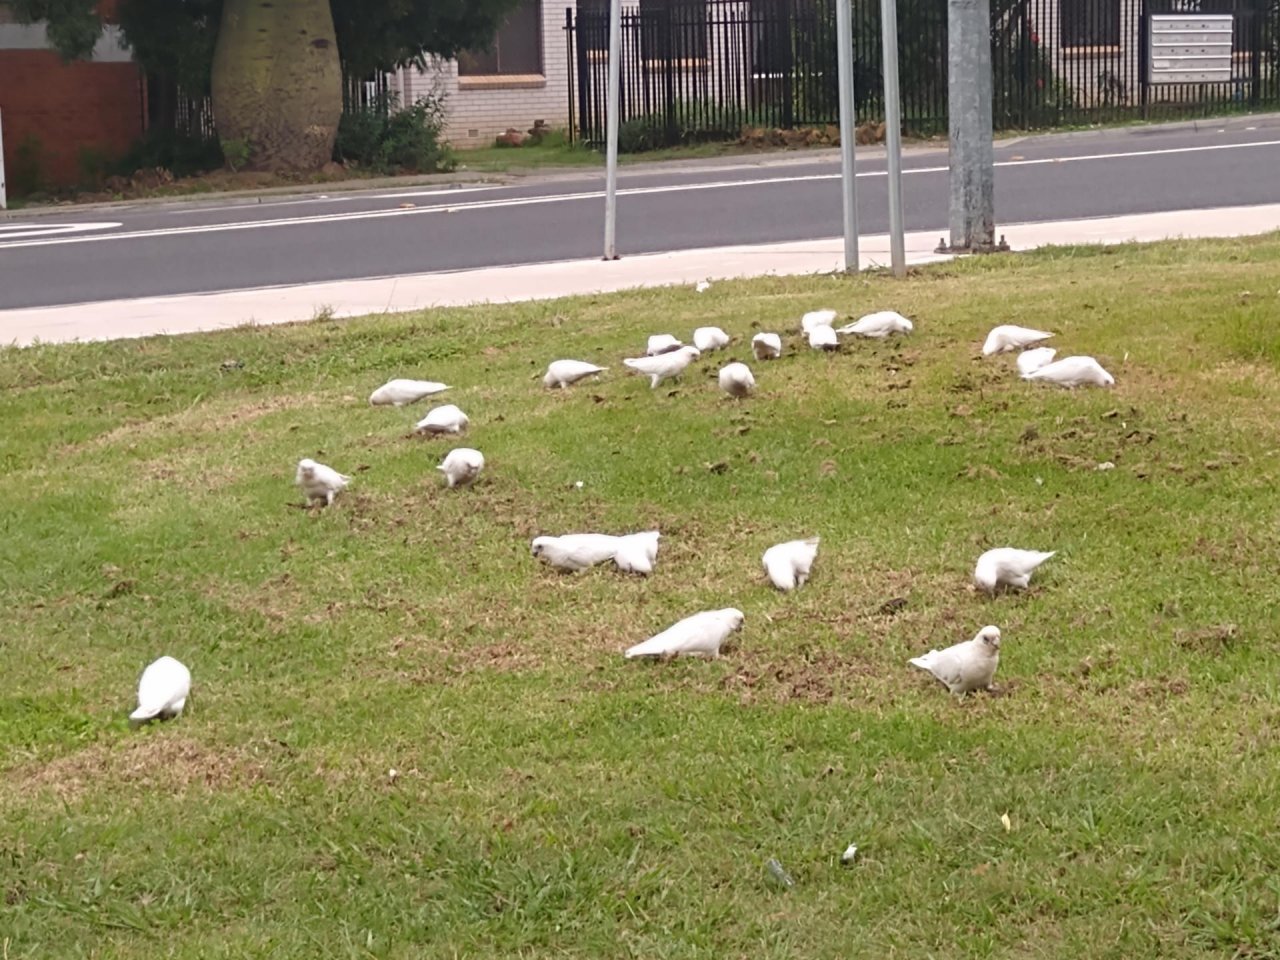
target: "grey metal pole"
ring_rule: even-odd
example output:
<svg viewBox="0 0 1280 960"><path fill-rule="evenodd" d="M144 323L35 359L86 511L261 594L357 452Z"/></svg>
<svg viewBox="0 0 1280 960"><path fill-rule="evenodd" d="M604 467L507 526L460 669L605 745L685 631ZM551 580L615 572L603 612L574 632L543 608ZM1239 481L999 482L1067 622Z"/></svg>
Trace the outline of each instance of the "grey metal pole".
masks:
<svg viewBox="0 0 1280 960"><path fill-rule="evenodd" d="M901 133L901 116L898 57L898 31L896 13L896 0L881 0L884 100L885 111L890 245L892 270L895 276L902 277L906 272L905 244L902 193Z"/></svg>
<svg viewBox="0 0 1280 960"><path fill-rule="evenodd" d="M851 0L836 0L836 12L841 158L844 243L844 266L846 272L856 272L859 268L858 235L856 197L855 154L856 125Z"/></svg>
<svg viewBox="0 0 1280 960"><path fill-rule="evenodd" d="M994 247L994 171L992 105L992 74L990 28L990 0L948 0L949 80L950 242L953 249L982 250Z"/></svg>
<svg viewBox="0 0 1280 960"><path fill-rule="evenodd" d="M617 180L621 41L621 0L611 0L610 8L607 101L606 203L605 222L604 260L618 260L616 249Z"/></svg>
<svg viewBox="0 0 1280 960"><path fill-rule="evenodd" d="M3 147L3 131L2 114L0 114L0 210L7 209L7 200L5 174Z"/></svg>

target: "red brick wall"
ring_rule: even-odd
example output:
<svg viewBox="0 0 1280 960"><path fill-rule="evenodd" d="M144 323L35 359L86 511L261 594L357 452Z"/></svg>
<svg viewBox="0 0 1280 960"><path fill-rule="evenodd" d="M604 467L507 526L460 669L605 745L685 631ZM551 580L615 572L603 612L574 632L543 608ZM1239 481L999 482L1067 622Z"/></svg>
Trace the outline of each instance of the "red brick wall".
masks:
<svg viewBox="0 0 1280 960"><path fill-rule="evenodd" d="M63 62L55 53L39 50L0 50L0 114L2 118L6 175L11 191L17 186L19 147L28 136L39 138L42 176L50 185L73 185L82 179L78 151L89 147L112 159L119 158L143 131L143 88L141 71L132 63Z"/></svg>

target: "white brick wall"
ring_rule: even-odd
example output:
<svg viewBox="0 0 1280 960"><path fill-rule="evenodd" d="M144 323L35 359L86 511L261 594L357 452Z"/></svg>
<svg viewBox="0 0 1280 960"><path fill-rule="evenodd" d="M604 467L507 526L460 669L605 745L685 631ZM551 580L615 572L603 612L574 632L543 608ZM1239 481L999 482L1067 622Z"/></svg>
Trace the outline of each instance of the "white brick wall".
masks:
<svg viewBox="0 0 1280 960"><path fill-rule="evenodd" d="M568 127L569 108L567 36L564 29L566 8L576 9L576 0L542 0L542 48L543 69L541 75L458 77L456 60L435 60L426 72L410 67L401 70L395 81L403 103L411 103L423 95L433 92L445 94L448 119L445 137L457 147L492 145L495 137L511 127L525 133L538 119L553 127Z"/></svg>

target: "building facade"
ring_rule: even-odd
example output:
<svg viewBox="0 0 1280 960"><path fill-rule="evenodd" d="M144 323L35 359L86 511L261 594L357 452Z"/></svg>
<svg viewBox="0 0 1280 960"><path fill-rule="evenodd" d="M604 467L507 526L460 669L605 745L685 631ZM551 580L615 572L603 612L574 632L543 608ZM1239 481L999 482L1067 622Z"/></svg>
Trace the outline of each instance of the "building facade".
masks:
<svg viewBox="0 0 1280 960"><path fill-rule="evenodd" d="M402 103L410 104L426 95L443 96L448 119L445 135L450 142L461 147L489 145L510 127L525 132L540 120L551 128L566 127L569 121L569 45L565 30L566 10L571 16L577 5L575 0L523 0L499 31L491 50L461 54L456 60L433 59L425 71L412 67L401 69L392 81Z"/></svg>

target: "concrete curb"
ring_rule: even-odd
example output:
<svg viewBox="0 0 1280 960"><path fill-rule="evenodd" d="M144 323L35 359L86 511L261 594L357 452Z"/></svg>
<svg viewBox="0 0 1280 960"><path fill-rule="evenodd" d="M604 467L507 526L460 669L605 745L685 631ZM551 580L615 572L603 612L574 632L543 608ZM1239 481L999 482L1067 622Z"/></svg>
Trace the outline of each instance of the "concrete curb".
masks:
<svg viewBox="0 0 1280 960"><path fill-rule="evenodd" d="M226 329L246 324L268 325L308 320L320 315L350 317L489 303L496 304L693 283L698 281L839 272L843 261L841 237L797 242L730 246L634 256L611 262L593 259L230 291L190 296L175 296L0 311L4 341L17 346L85 340L104 340ZM1053 245L1112 244L1192 237L1235 237L1261 234L1280 229L1280 204L1178 211L1067 221L1004 225L1002 231L1014 251ZM938 231L924 231L907 234L908 263L918 265L951 259L934 252ZM860 237L861 268L884 267L889 261L887 235Z"/></svg>
<svg viewBox="0 0 1280 960"><path fill-rule="evenodd" d="M1056 141L1086 140L1119 133L1139 138L1179 132L1194 131L1216 132L1223 130L1238 130L1250 127L1280 127L1280 113L1236 114L1226 117L1208 118L1162 123L1137 123L1120 126L1102 126L1051 133L1038 133L1022 135L1002 140L997 137L996 146L1011 146L1017 144L1039 144Z"/></svg>

